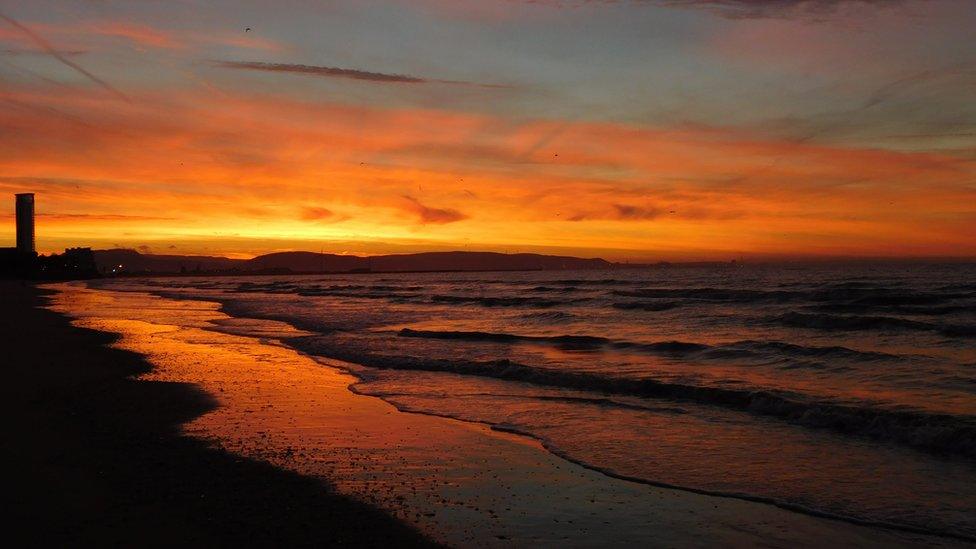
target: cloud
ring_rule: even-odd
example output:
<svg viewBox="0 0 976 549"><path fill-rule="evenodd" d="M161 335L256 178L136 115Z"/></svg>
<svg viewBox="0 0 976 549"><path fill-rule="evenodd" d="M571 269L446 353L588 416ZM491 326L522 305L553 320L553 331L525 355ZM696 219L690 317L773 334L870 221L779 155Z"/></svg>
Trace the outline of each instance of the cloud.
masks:
<svg viewBox="0 0 976 549"><path fill-rule="evenodd" d="M0 19L2 19L23 33L28 37L40 48L58 61L86 77L90 80L124 101L129 101L128 97L120 91L74 62L69 59L42 37L16 20L0 12Z"/></svg>
<svg viewBox="0 0 976 549"><path fill-rule="evenodd" d="M659 209L620 204L614 204L613 207L616 212L617 219L638 220L646 220L658 218L663 212Z"/></svg>
<svg viewBox="0 0 976 549"><path fill-rule="evenodd" d="M49 220L53 222L59 222L63 221L74 222L130 222L153 221L172 221L176 218L169 217L133 215L111 214L79 214L57 213L38 213L34 215L41 220ZM0 219L14 219L14 214L0 214Z"/></svg>
<svg viewBox="0 0 976 549"><path fill-rule="evenodd" d="M417 215L421 223L442 224L447 224L463 220L468 218L468 216L456 210L452 209L432 208L423 204L416 199L403 194L403 198L408 202L407 209Z"/></svg>
<svg viewBox="0 0 976 549"><path fill-rule="evenodd" d="M857 110L866 110L891 101L906 91L921 84L942 81L946 81L953 86L958 85L960 78L964 87L970 87L976 80L976 62L971 61L950 66L929 69L913 72L895 80L889 82L874 90Z"/></svg>
<svg viewBox="0 0 976 549"><path fill-rule="evenodd" d="M53 212L132 213L178 218L172 222L46 221L45 245L105 245L121 236L131 243L180 241L181 252L203 251L204 242L223 250L262 252L277 248L318 249L321 243L353 233L370 242L404 242L459 246L462 233L472 247L496 249L514 237L524 246L571 242L576 249L691 250L742 250L766 253L870 253L883 244L888 253L975 255L972 217L976 164L954 152L891 150L788 141L751 128L690 125L660 127L606 122L535 119L511 122L504 118L446 110L376 107L229 92L216 98L202 89L175 93L170 89L139 91L132 105L97 100L101 91L52 88L41 94L33 85L29 90L7 89L1 95L85 116L92 127L79 126L37 110L0 108L0 192L39 192L39 204ZM519 153L556 127L563 130L545 150L559 152L558 161L515 164L446 164L421 157L401 158L389 153L423 145L432 151L466 141L479 152L488 148ZM343 228L331 225L337 218L302 223L302 208L338 204L353 217ZM264 162L259 168L223 158L226 152L261 152ZM477 216L471 208L463 188L479 193ZM241 206L268 204L275 215L267 216ZM554 223L581 213L587 223ZM764 170L746 179L733 179L761 166ZM664 211L657 219L639 220L656 209ZM415 193L417 180L434 195Z"/></svg>
<svg viewBox="0 0 976 549"><path fill-rule="evenodd" d="M578 213L571 216L567 217L568 221L576 222L588 220L597 220L601 219L618 220L652 220L657 219L667 212L655 207L647 207L616 203L611 205L610 209L604 212L584 213Z"/></svg>
<svg viewBox="0 0 976 549"><path fill-rule="evenodd" d="M874 5L881 6L901 4L905 0L649 0L653 2L667 6L696 8L710 10L724 17L735 19L750 19L788 17L821 17L830 13L844 5Z"/></svg>
<svg viewBox="0 0 976 549"><path fill-rule="evenodd" d="M495 84L485 84L454 80L432 79L410 75L387 73L323 66L285 63L273 63L249 61L231 61L221 60L212 62L214 66L222 68L271 72L303 74L334 78L341 78L381 83L404 84L428 84L432 83L493 88L506 88L510 86Z"/></svg>
<svg viewBox="0 0 976 549"><path fill-rule="evenodd" d="M549 5L557 7L577 7L583 5L615 5L626 4L651 5L667 7L699 9L710 11L720 16L731 19L756 19L798 17L819 19L829 15L842 6L892 6L904 3L907 0L628 0L520 0L524 3Z"/></svg>
<svg viewBox="0 0 976 549"><path fill-rule="evenodd" d="M247 36L226 32L192 32L164 29L126 21L108 20L97 20L88 23L82 27L84 33L125 39L141 47L175 50L199 46L203 44L213 44L247 49L271 51L281 51L285 49L282 45L272 40L255 36Z"/></svg>
<svg viewBox="0 0 976 549"><path fill-rule="evenodd" d="M137 44L164 49L178 49L184 47L182 43L169 33L145 25L116 21L99 21L89 25L89 31L99 35L119 37L129 40Z"/></svg>
<svg viewBox="0 0 976 549"><path fill-rule="evenodd" d="M42 218L61 220L78 220L101 221L170 221L176 219L171 217L133 215L111 214L78 214L56 213L39 213L35 216Z"/></svg>
<svg viewBox="0 0 976 549"><path fill-rule="evenodd" d="M686 221L729 220L740 219L745 216L741 212L734 210L719 210L690 205L674 206L669 209L653 206L641 206L618 203L612 203L609 208L601 211L581 213L577 213L566 218L567 221L575 222L597 220L626 221L644 221L673 219Z"/></svg>
<svg viewBox="0 0 976 549"><path fill-rule="evenodd" d="M316 221L332 217L335 214L330 210L320 207L303 207L301 214L301 219L307 221Z"/></svg>
<svg viewBox="0 0 976 549"><path fill-rule="evenodd" d="M51 52L41 49L19 48L10 48L2 51L3 54L16 56L27 55L50 55ZM89 50L78 49L73 50L55 50L60 55L66 57L83 55L89 53Z"/></svg>

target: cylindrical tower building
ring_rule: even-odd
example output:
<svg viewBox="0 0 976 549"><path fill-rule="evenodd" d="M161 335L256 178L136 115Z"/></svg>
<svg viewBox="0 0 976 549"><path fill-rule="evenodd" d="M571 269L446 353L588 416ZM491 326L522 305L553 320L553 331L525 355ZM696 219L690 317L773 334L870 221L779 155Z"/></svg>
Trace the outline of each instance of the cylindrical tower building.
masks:
<svg viewBox="0 0 976 549"><path fill-rule="evenodd" d="M18 252L27 255L36 255L35 242L34 207L34 193L21 193L16 195L16 244Z"/></svg>

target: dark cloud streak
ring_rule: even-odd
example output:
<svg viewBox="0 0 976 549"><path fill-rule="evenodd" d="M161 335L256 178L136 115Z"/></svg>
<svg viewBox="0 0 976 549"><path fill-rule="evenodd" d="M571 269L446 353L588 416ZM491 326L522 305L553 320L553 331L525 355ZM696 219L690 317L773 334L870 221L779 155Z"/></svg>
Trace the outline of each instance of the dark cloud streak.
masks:
<svg viewBox="0 0 976 549"><path fill-rule="evenodd" d="M488 84L454 80L434 79L402 74L384 73L354 69L312 65L284 63L274 63L250 61L234 61L220 60L212 62L214 66L222 68L282 73L304 74L316 76L357 80L379 83L396 84L443 84L489 88L509 88L510 86L498 84Z"/></svg>
<svg viewBox="0 0 976 549"><path fill-rule="evenodd" d="M421 223L446 224L463 220L468 218L468 216L454 209L439 208L435 208L424 205L419 200L407 195L402 196L408 203L408 210L416 214Z"/></svg>
<svg viewBox="0 0 976 549"><path fill-rule="evenodd" d="M844 5L865 5L888 6L899 4L905 0L642 0L672 7L698 8L712 11L724 17L732 19L755 19L793 17L821 17Z"/></svg>
<svg viewBox="0 0 976 549"><path fill-rule="evenodd" d="M547 4L557 7L568 7L584 5L643 5L706 10L728 19L757 19L799 17L818 19L828 16L838 8L847 5L892 6L904 3L907 0L521 0L525 3Z"/></svg>

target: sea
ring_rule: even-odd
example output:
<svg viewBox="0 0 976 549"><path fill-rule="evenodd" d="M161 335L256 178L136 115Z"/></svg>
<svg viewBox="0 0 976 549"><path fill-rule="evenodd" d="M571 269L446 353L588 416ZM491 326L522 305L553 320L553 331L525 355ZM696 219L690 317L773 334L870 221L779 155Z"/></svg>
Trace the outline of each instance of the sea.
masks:
<svg viewBox="0 0 976 549"><path fill-rule="evenodd" d="M91 288L214 303L230 318L211 329L258 337L249 319L283 321L297 330L278 342L309 356L348 362L356 381L349 390L388 401L401 411L453 418L534 439L555 456L618 479L764 503L799 512L886 527L976 540L976 264L843 264L664 266L643 269L525 272L389 273L100 279L88 282Z"/></svg>

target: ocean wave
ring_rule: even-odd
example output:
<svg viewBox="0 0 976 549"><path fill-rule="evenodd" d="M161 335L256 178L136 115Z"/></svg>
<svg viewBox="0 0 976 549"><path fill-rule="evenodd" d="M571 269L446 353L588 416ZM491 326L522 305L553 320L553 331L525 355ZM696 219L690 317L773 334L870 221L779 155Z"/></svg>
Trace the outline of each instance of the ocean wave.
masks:
<svg viewBox="0 0 976 549"><path fill-rule="evenodd" d="M258 283L244 282L229 290L235 293L295 293L300 287L294 284L270 283ZM196 288L203 288L199 286L192 286Z"/></svg>
<svg viewBox="0 0 976 549"><path fill-rule="evenodd" d="M882 307L886 313L904 315L927 316L942 316L957 313L973 311L976 307L974 304L920 306L908 305L892 305L881 307L874 305L867 305L856 303L828 303L808 306L807 310L829 313L864 314L868 314Z"/></svg>
<svg viewBox="0 0 976 549"><path fill-rule="evenodd" d="M531 393L524 394L497 392L454 393L450 394L436 393L403 392L388 390L377 390L368 383L357 383L350 387L355 393L387 399L406 396L413 398L426 398L433 399L479 397L500 398L568 403L575 404L587 404L601 407L622 409L646 412L676 414L688 414L687 409L671 406L653 406L627 402L605 397Z"/></svg>
<svg viewBox="0 0 976 549"><path fill-rule="evenodd" d="M352 293L344 291L338 291L314 289L296 291L297 295L304 297L342 297L358 299L374 299L397 300L408 300L421 298L421 294L404 292L397 293L389 292L379 292L363 291Z"/></svg>
<svg viewBox="0 0 976 549"><path fill-rule="evenodd" d="M573 301L561 300L544 299L532 297L520 297L516 296L504 297L480 296L446 295L432 295L429 300L436 303L463 304L471 304L480 305L486 307L514 307L523 306L544 308L565 305Z"/></svg>
<svg viewBox="0 0 976 549"><path fill-rule="evenodd" d="M774 358L783 359L800 358L834 359L864 361L895 360L901 357L884 353L855 350L840 346L810 347L775 341L761 341L747 340L712 346L699 343L671 340L646 343L615 340L598 336L568 334L553 336L536 336L506 333L475 331L421 330L403 328L397 333L401 337L510 343L526 342L548 344L571 349L592 349L607 347L625 350L635 350L660 355L692 357L705 359Z"/></svg>
<svg viewBox="0 0 976 549"><path fill-rule="evenodd" d="M584 286L588 285L597 286L607 286L630 285L637 283L631 280L611 279L564 279L562 280L555 280L550 283L552 284L574 286Z"/></svg>
<svg viewBox="0 0 976 549"><path fill-rule="evenodd" d="M476 341L501 342L505 343L526 342L551 344L566 349L594 349L605 346L623 349L633 349L651 352L658 354L670 354L685 355L710 349L707 345L678 341L666 341L650 343L640 343L620 341L615 341L605 337L581 335L534 336L503 333L472 331L448 331L416 330L408 328L399 330L398 335L402 337Z"/></svg>
<svg viewBox="0 0 976 549"><path fill-rule="evenodd" d="M904 330L931 331L949 337L976 337L976 325L940 324L896 317L882 316L840 315L808 313L802 313L793 311L771 319L790 327L805 328L827 331L866 330Z"/></svg>
<svg viewBox="0 0 976 549"><path fill-rule="evenodd" d="M821 330L857 330L888 329L897 328L901 329L930 330L934 329L934 325L929 323L895 317L875 316L817 314L809 313L790 312L775 318L775 319L790 327L810 328Z"/></svg>
<svg viewBox="0 0 976 549"><path fill-rule="evenodd" d="M767 341L747 340L733 343L724 346L730 348L744 348L754 352L768 352L792 357L815 358L838 358L851 360L868 361L901 359L901 357L887 353L870 351L861 351L839 346L805 346L777 341Z"/></svg>
<svg viewBox="0 0 976 549"><path fill-rule="evenodd" d="M519 320L524 320L541 323L547 325L554 323L565 323L576 319L576 315L562 311L541 311L539 312L534 312L518 315L512 318Z"/></svg>
<svg viewBox="0 0 976 549"><path fill-rule="evenodd" d="M777 303L808 302L816 304L832 304L837 306L858 307L866 309L881 309L895 307L924 306L934 306L961 299L971 299L975 297L972 293L962 292L923 292L881 287L863 287L835 286L804 290L788 289L768 290L706 287L690 288L639 288L631 290L611 290L610 294L622 297L660 299L684 299L698 301L725 303Z"/></svg>
<svg viewBox="0 0 976 549"><path fill-rule="evenodd" d="M486 424L494 431L518 435L538 441L547 451L570 462L611 477L641 484L711 496L727 498L766 504L802 514L860 525L926 535L933 535L953 539L972 541L976 539L962 531L941 529L930 524L920 525L882 520L876 520L854 514L841 514L807 504L761 495L740 492L711 489L664 481L620 472L611 467L606 467L579 457L563 448L555 441L518 425L506 422L487 422L472 418L466 414L436 411L414 406L395 398L401 394L391 393L373 392L362 384L358 383L349 387L354 393L391 399L390 401L399 411L447 418L469 423ZM682 409L673 410L665 408L659 411L666 413L687 413Z"/></svg>
<svg viewBox="0 0 976 549"><path fill-rule="evenodd" d="M408 328L404 328L397 333L401 337L479 341L511 343L518 342L542 342L554 344L562 348L581 349L592 349L612 343L609 339L602 337L578 335L546 336L532 336L503 333L472 331L446 331L416 330Z"/></svg>
<svg viewBox="0 0 976 549"><path fill-rule="evenodd" d="M565 286L561 287L547 286L536 286L529 289L527 291L545 293L550 292L567 293L571 293L579 290L579 288L575 286Z"/></svg>
<svg viewBox="0 0 976 549"><path fill-rule="evenodd" d="M743 302L782 301L802 299L806 293L802 292L781 290L758 290L711 288L641 288L633 290L611 290L612 295L623 297L661 299L685 299L716 302Z"/></svg>
<svg viewBox="0 0 976 549"><path fill-rule="evenodd" d="M680 306L681 302L671 301L665 301L641 301L619 302L614 302L611 307L622 310L629 310L648 311L653 312L670 310Z"/></svg>
<svg viewBox="0 0 976 549"><path fill-rule="evenodd" d="M634 379L605 376L587 372L562 371L529 366L506 359L490 361L455 360L355 352L337 346L326 351L308 349L314 353L379 369L428 371L483 377L544 386L629 396L691 402L780 419L803 426L898 443L931 452L961 455L976 459L976 420L969 417L913 411L851 406L823 401L807 401L797 395L761 389L739 389L694 385L650 379Z"/></svg>

